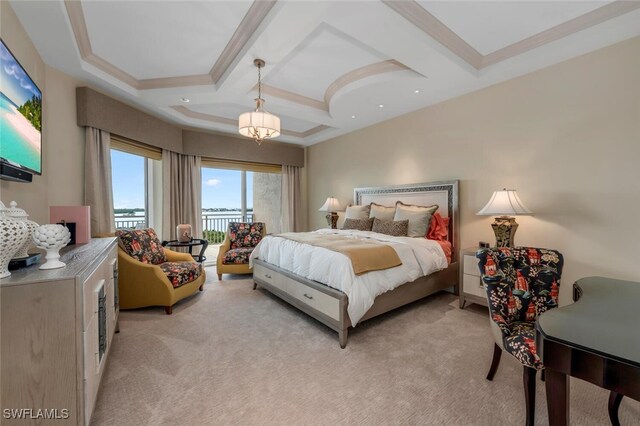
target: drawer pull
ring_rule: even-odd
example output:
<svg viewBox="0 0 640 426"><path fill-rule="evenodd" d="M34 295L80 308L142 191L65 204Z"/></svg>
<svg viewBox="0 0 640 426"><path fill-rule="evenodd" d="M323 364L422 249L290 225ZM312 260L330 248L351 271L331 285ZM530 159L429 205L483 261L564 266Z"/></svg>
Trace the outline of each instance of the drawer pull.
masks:
<svg viewBox="0 0 640 426"><path fill-rule="evenodd" d="M265 274L265 277L269 279L273 278L270 276L271 275Z"/></svg>
<svg viewBox="0 0 640 426"><path fill-rule="evenodd" d="M313 296L311 296L306 293L303 294L304 296L305 297L312 300L313 298Z"/></svg>

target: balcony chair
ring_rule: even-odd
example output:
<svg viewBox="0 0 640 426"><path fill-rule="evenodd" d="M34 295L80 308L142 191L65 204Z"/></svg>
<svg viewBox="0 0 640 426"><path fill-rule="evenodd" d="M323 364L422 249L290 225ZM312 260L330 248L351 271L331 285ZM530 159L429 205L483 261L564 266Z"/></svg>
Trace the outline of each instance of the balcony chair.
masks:
<svg viewBox="0 0 640 426"><path fill-rule="evenodd" d="M259 222L247 223L229 222L228 229L224 241L220 247L216 263L218 279L222 280L222 273L237 274L252 274L252 270L249 266L249 257L257 244L259 243L266 233L266 224Z"/></svg>
<svg viewBox="0 0 640 426"><path fill-rule="evenodd" d="M195 293L198 289L202 291L206 276L205 272L201 264L195 261L191 255L177 252L163 248L154 230L150 228L141 230L118 230L115 234L118 238L119 286L119 304L121 309L131 309L152 306L164 306L167 315L171 315L173 305L179 301Z"/></svg>
<svg viewBox="0 0 640 426"><path fill-rule="evenodd" d="M495 342L492 363L486 380L492 380L499 365L502 352L505 351L516 358L523 366L523 378L526 403L526 426L534 425L535 403L535 387L536 371L542 370L541 376L544 381L544 367L536 351L535 336L535 322L538 315L550 309L558 306L558 296L563 264L563 256L558 251L528 247L480 249L475 256L479 259L479 266L488 301L491 328Z"/></svg>

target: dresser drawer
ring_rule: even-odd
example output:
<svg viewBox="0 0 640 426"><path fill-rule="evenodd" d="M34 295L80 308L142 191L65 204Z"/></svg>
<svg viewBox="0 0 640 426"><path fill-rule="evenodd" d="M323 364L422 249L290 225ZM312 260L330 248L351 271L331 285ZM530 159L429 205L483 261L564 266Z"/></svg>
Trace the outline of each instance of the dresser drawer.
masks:
<svg viewBox="0 0 640 426"><path fill-rule="evenodd" d="M464 255L463 268L463 273L466 274L476 276L480 276L479 266L478 268L479 259L472 255Z"/></svg>
<svg viewBox="0 0 640 426"><path fill-rule="evenodd" d="M326 294L305 285L292 280L292 282L288 284L289 289L288 293L295 298L316 310L338 321L340 317L340 304L339 300Z"/></svg>
<svg viewBox="0 0 640 426"><path fill-rule="evenodd" d="M83 295L84 325L83 330L86 330L93 316L97 314L98 310L98 297L97 293L102 285L106 284L107 278L105 276L106 265L102 264L97 268L85 282L83 285Z"/></svg>
<svg viewBox="0 0 640 426"><path fill-rule="evenodd" d="M486 293L484 287L480 278L479 277L466 274L463 274L463 292L467 294L478 296L486 299Z"/></svg>

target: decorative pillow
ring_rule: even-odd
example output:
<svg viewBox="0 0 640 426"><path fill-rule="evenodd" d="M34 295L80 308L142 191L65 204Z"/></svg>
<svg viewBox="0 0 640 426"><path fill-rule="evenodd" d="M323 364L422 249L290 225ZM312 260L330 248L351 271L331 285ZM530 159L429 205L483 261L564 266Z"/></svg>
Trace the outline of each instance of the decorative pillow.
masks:
<svg viewBox="0 0 640 426"><path fill-rule="evenodd" d="M248 247L254 247L261 241L264 228L264 223L257 222L253 223L249 223L229 222L229 237L231 244L230 248L232 249Z"/></svg>
<svg viewBox="0 0 640 426"><path fill-rule="evenodd" d="M358 205L354 206L347 206L344 216L345 219L368 219L370 216L370 205Z"/></svg>
<svg viewBox="0 0 640 426"><path fill-rule="evenodd" d="M396 221L388 220L390 221L381 220L377 218L374 218L373 226L371 231L392 236L407 236L407 233L409 222L408 220Z"/></svg>
<svg viewBox="0 0 640 426"><path fill-rule="evenodd" d="M433 214L438 209L438 205L426 206L417 206L405 204L397 200L396 205L395 214L393 219L394 221L407 220L409 221L408 231L407 235L410 237L424 237L426 234Z"/></svg>
<svg viewBox="0 0 640 426"><path fill-rule="evenodd" d="M426 238L438 241L448 241L448 230L449 218L443 218L437 211L432 217L429 229L427 233Z"/></svg>
<svg viewBox="0 0 640 426"><path fill-rule="evenodd" d="M347 229L365 231L371 231L373 224L375 218L355 219L347 218L344 223L342 229Z"/></svg>
<svg viewBox="0 0 640 426"><path fill-rule="evenodd" d="M152 228L140 230L120 230L116 231L119 246L130 256L143 263L156 265L161 264L167 261L164 249L155 232Z"/></svg>
<svg viewBox="0 0 640 426"><path fill-rule="evenodd" d="M384 221L390 221L394 220L394 216L396 208L392 207L383 206L372 202L370 205L370 213L369 218L377 218Z"/></svg>

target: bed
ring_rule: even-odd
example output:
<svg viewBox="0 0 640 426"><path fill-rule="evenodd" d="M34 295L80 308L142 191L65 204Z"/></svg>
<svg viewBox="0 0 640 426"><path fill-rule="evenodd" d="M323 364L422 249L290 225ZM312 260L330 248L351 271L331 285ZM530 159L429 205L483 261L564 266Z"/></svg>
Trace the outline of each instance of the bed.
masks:
<svg viewBox="0 0 640 426"><path fill-rule="evenodd" d="M322 230L316 232L331 234L336 233L348 234L351 238L382 238L385 244L392 245L403 258L403 264L391 270L370 272L356 277L352 270L346 272L339 265L337 256L345 256L339 253L331 253L319 247L294 246L298 244L276 236L267 237L254 250L252 256L254 289L260 286L337 332L341 349L346 347L349 328L366 320L413 302L443 290L452 288L457 294L459 261L456 254L459 250L458 180L438 182L354 189L354 205L364 205L372 203L393 207L398 200L406 204L425 206L437 204L440 215L449 219L448 239L451 249L451 262L435 260L429 269L426 258L422 261L416 253L416 260L410 261L410 250L442 251L439 245L429 240L404 237L382 237L366 231L355 231L351 232ZM289 260L292 253L301 257L307 249L315 249L308 259L334 272L325 277L314 279L315 275L304 268L293 267ZM365 302L355 297L354 289L368 289L375 276L380 288L369 291L381 292L373 297L368 293ZM391 282L402 276L406 281ZM389 289L385 288L385 280L390 281ZM350 306L348 293L353 298ZM345 282L352 285L345 288Z"/></svg>

